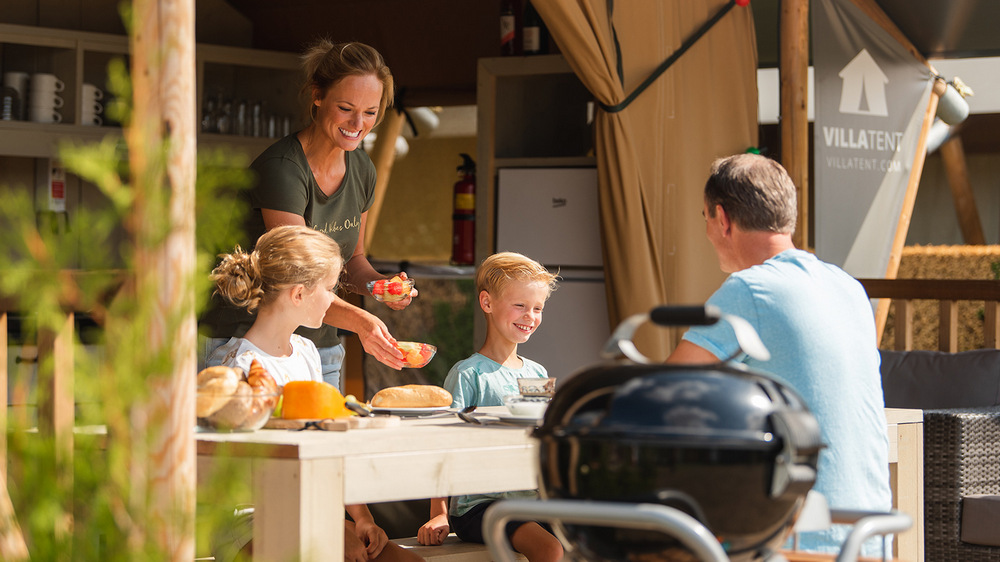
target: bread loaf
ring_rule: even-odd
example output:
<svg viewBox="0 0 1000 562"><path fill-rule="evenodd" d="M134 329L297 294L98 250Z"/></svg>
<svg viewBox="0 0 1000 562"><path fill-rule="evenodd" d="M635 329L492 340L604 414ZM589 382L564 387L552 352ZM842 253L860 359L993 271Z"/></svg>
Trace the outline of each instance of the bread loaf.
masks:
<svg viewBox="0 0 1000 562"><path fill-rule="evenodd" d="M451 393L440 387L432 385L418 385L413 384L386 388L379 391L374 395L371 401L371 406L377 408L414 408L445 407L450 406L453 400Z"/></svg>
<svg viewBox="0 0 1000 562"><path fill-rule="evenodd" d="M196 403L196 417L208 417L215 413L228 403L231 397L236 391L239 383L243 377L241 370L225 366L212 366L204 369L197 375L197 387L198 391Z"/></svg>
<svg viewBox="0 0 1000 562"><path fill-rule="evenodd" d="M208 417L208 420L219 429L233 429L240 428L244 422L252 412L253 404L253 390L247 382L240 380L237 384L236 390L227 400L223 407Z"/></svg>

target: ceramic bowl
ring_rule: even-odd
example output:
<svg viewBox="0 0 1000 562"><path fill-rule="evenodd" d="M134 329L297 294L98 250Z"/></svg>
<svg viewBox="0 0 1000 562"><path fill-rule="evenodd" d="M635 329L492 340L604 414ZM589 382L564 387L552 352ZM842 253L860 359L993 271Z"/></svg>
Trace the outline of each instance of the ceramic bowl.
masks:
<svg viewBox="0 0 1000 562"><path fill-rule="evenodd" d="M519 395L509 395L504 398L504 404L511 415L521 417L528 417L538 419L542 418L549 402L548 398L542 397L530 397Z"/></svg>

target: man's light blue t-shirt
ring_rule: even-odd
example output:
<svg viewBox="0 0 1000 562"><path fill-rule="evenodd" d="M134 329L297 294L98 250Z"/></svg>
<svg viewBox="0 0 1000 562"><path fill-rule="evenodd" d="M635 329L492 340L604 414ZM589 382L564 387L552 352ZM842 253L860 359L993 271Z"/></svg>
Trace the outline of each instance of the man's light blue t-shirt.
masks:
<svg viewBox="0 0 1000 562"><path fill-rule="evenodd" d="M819 423L826 448L821 451L815 488L827 498L831 508L880 511L891 510L888 465L888 442L873 311L863 287L847 273L803 250L787 250L759 265L732 274L708 301L723 312L744 318L755 328L772 357L764 363L743 355L738 359L753 368L773 375L800 393ZM692 327L683 338L722 358L728 357L739 349L730 325L720 322L712 326ZM840 525L829 531L801 534L800 549L836 553L848 531ZM870 555L881 554L868 548L864 551Z"/></svg>

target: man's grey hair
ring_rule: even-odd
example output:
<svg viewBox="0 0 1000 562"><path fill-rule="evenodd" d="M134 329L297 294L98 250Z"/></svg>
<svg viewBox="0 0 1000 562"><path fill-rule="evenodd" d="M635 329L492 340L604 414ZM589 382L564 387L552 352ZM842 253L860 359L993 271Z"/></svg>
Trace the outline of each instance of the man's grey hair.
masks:
<svg viewBox="0 0 1000 562"><path fill-rule="evenodd" d="M705 186L704 197L710 216L714 217L716 205L721 205L735 225L746 231L763 231L790 234L795 230L797 215L796 189L786 170L777 162L767 157L749 153L718 159L712 164L712 172Z"/></svg>

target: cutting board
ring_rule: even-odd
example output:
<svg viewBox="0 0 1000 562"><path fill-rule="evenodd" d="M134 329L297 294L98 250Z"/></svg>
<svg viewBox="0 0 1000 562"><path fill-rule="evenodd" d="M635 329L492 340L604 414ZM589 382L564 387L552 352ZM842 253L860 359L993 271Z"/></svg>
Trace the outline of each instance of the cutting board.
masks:
<svg viewBox="0 0 1000 562"><path fill-rule="evenodd" d="M350 429L368 429L400 426L400 416L375 416L369 417L351 416L346 418L328 419L294 419L272 418L264 425L264 429L290 429L294 430L303 429L309 424L310 429L314 428L329 431L346 431Z"/></svg>

